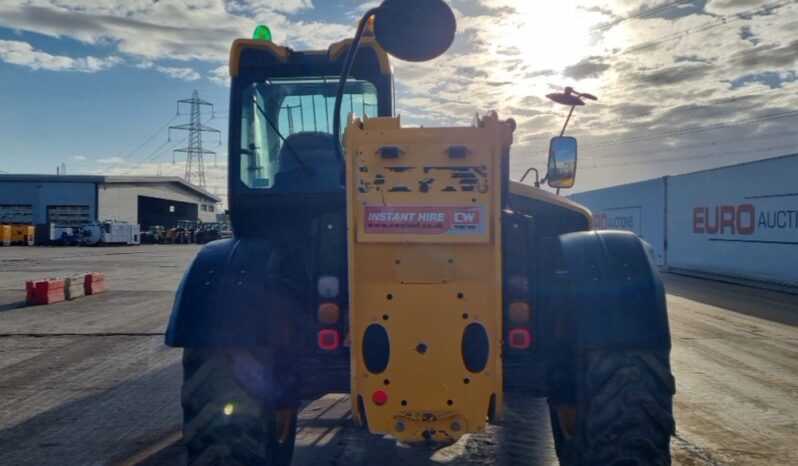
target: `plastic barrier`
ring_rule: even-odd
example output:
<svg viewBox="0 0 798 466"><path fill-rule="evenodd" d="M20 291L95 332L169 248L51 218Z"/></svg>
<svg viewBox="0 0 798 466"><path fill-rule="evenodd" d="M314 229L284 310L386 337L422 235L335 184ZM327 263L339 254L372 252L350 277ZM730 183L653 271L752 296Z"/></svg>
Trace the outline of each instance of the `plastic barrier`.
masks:
<svg viewBox="0 0 798 466"><path fill-rule="evenodd" d="M65 296L67 300L71 300L86 295L84 290L85 286L85 276L81 274L66 277L64 281L65 281Z"/></svg>
<svg viewBox="0 0 798 466"><path fill-rule="evenodd" d="M65 300L65 279L46 279L44 280L35 280L26 282L27 297L26 302L30 305L49 304Z"/></svg>
<svg viewBox="0 0 798 466"><path fill-rule="evenodd" d="M99 293L105 291L105 280L104 273L100 272L90 272L85 274L84 279L84 291L86 295L91 295Z"/></svg>

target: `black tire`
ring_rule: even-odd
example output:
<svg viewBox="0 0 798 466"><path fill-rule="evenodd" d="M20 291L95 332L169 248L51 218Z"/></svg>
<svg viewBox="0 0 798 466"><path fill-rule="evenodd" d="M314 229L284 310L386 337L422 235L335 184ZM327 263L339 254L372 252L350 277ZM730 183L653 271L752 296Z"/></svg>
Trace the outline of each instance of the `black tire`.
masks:
<svg viewBox="0 0 798 466"><path fill-rule="evenodd" d="M550 458L551 452L547 452L549 441L549 428L546 417L547 408L545 399L531 394L515 392L504 393L504 405L499 434L499 441L502 466L531 466L543 464L550 464L546 457Z"/></svg>
<svg viewBox="0 0 798 466"><path fill-rule="evenodd" d="M271 466L288 466L292 460L296 430L296 408L275 410L275 400L280 396L270 351L263 349L205 349L185 348L183 356L184 378L182 392L182 403L184 415L183 436L187 452L187 464L192 465Z"/></svg>
<svg viewBox="0 0 798 466"><path fill-rule="evenodd" d="M670 439L676 430L672 410L672 398L675 391L674 379L670 371L669 350L591 350L577 355L570 391L573 396L572 400L559 400L550 396L549 403L552 428L558 458L562 466L618 466L671 465Z"/></svg>

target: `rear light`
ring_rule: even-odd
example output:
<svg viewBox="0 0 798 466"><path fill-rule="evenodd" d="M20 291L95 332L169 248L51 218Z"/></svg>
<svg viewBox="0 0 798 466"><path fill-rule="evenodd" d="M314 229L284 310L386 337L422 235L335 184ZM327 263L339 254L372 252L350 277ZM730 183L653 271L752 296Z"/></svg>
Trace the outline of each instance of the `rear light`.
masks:
<svg viewBox="0 0 798 466"><path fill-rule="evenodd" d="M325 302L319 305L318 312L318 320L325 324L333 324L337 323L340 319L341 314L339 305L335 303L329 302Z"/></svg>
<svg viewBox="0 0 798 466"><path fill-rule="evenodd" d="M321 276L318 280L317 284L318 294L323 298L327 299L331 299L337 297L340 291L340 286L338 278L334 276Z"/></svg>
<svg viewBox="0 0 798 466"><path fill-rule="evenodd" d="M529 279L525 276L514 276L509 278L508 283L510 291L515 295L522 296L528 295L529 291Z"/></svg>
<svg viewBox="0 0 798 466"><path fill-rule="evenodd" d="M519 327L513 329L509 332L508 339L509 346L513 349L520 350L530 348L532 341L531 333L529 329L523 327Z"/></svg>
<svg viewBox="0 0 798 466"><path fill-rule="evenodd" d="M338 349L340 345L340 333L335 329L321 329L318 334L318 344L321 349L329 351Z"/></svg>
<svg viewBox="0 0 798 466"><path fill-rule="evenodd" d="M510 322L516 323L527 322L530 318L530 307L528 303L521 301L517 301L510 304L508 308L508 318Z"/></svg>
<svg viewBox="0 0 798 466"><path fill-rule="evenodd" d="M388 400L388 393L382 390L378 390L373 393L372 398L372 400L376 406L382 406L386 404Z"/></svg>

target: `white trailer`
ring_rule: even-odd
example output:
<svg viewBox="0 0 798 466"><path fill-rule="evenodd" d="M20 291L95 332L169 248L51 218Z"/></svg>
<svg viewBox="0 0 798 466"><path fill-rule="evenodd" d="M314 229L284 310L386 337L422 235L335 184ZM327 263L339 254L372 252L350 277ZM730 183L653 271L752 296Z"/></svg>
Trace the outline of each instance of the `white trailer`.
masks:
<svg viewBox="0 0 798 466"><path fill-rule="evenodd" d="M106 244L126 244L131 245L140 243L140 226L137 224L132 224L125 222L104 222L103 225L102 242Z"/></svg>
<svg viewBox="0 0 798 466"><path fill-rule="evenodd" d="M84 226L81 231L81 236L83 243L88 245L101 244L122 244L131 245L140 244L140 226L137 224L132 224L125 222L106 221L99 224L92 224Z"/></svg>
<svg viewBox="0 0 798 466"><path fill-rule="evenodd" d="M570 197L593 211L595 229L622 229L632 231L644 238L654 247L658 263L675 272L702 275L733 281L752 282L790 291L798 290L798 154L662 178L575 194Z"/></svg>
<svg viewBox="0 0 798 466"><path fill-rule="evenodd" d="M653 246L658 264L665 265L665 188L668 178L658 178L650 180L581 193L574 194L568 197L590 209L593 215L595 230L627 230L635 233Z"/></svg>
<svg viewBox="0 0 798 466"><path fill-rule="evenodd" d="M669 178L667 194L668 217L667 226L668 248L667 264L673 270L715 275L733 279L753 280L791 288L798 287L798 154L693 173Z"/></svg>

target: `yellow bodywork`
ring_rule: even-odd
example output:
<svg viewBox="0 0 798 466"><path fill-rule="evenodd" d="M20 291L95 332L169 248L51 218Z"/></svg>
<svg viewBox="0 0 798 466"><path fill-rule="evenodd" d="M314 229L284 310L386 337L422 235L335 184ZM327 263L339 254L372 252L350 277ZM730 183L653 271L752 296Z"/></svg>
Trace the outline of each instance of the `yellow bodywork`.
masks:
<svg viewBox="0 0 798 466"><path fill-rule="evenodd" d="M510 193L529 198L531 198L566 209L573 211L585 217L588 224L588 229L593 229L593 217L591 212L582 205L561 196L515 181L510 181L509 188Z"/></svg>
<svg viewBox="0 0 798 466"><path fill-rule="evenodd" d="M242 52L247 49L257 49L269 53L282 63L287 63L293 50L287 47L281 46L267 40L237 39L232 43L229 61L229 73L231 77L238 77ZM376 54L382 75L391 73L391 69L388 55L378 44L371 33L363 35L359 48L373 48ZM305 51L301 52L306 55L313 55L326 54L331 62L340 59L350 45L352 39L346 39L333 44L326 50Z"/></svg>
<svg viewBox="0 0 798 466"><path fill-rule="evenodd" d="M488 116L477 127L455 128L401 128L399 118L355 119L349 122L344 139L347 164L347 211L348 218L352 400L356 422L366 421L371 432L391 434L403 441L454 441L465 433L483 431L489 416L499 419L502 402L502 369L501 158L509 149L512 131L510 125ZM363 335L369 325L380 325L387 331L390 348L389 362L382 373L369 372L364 361ZM464 329L473 322L483 327L489 340L487 363L482 371L470 372L465 365L462 346ZM378 403L374 393L381 392L384 404Z"/></svg>
<svg viewBox="0 0 798 466"><path fill-rule="evenodd" d="M35 235L35 228L33 225L13 224L10 227L11 244L30 245L34 245Z"/></svg>
<svg viewBox="0 0 798 466"><path fill-rule="evenodd" d="M11 225L3 224L5 225L0 225L0 245L7 246L11 245Z"/></svg>

